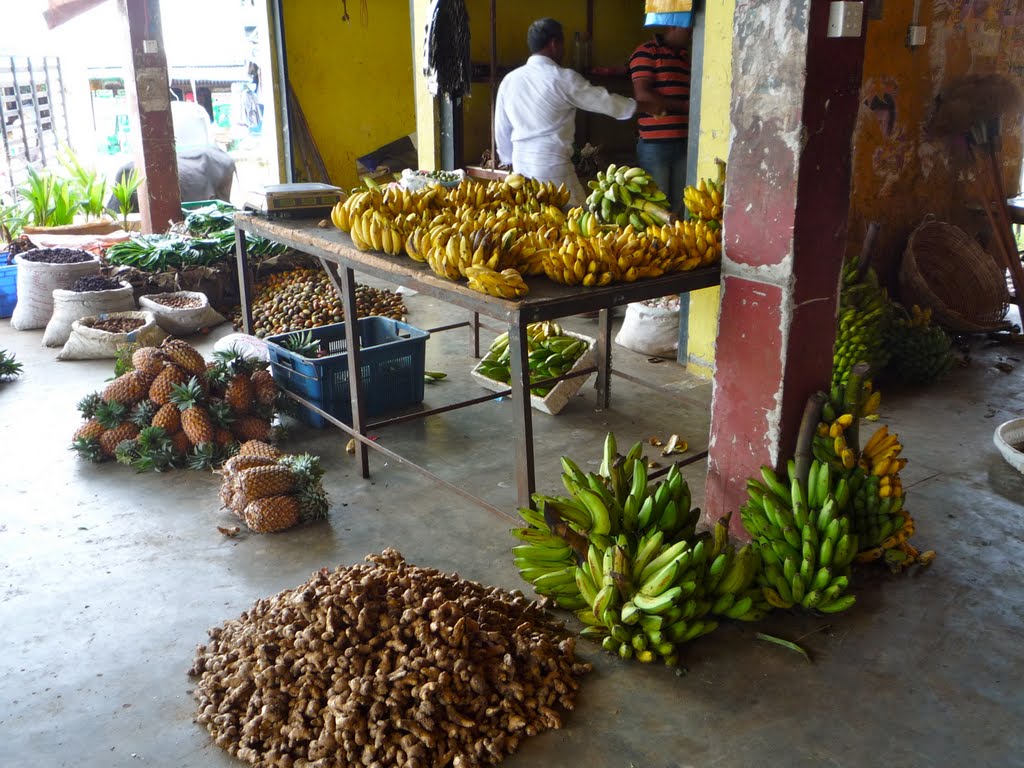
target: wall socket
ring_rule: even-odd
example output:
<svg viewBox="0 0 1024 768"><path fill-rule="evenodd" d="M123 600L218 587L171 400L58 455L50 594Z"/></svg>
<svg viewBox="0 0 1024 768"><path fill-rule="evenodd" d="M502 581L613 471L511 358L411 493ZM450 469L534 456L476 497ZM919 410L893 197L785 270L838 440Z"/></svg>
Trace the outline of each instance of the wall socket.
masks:
<svg viewBox="0 0 1024 768"><path fill-rule="evenodd" d="M908 28L906 44L911 48L922 46L927 42L927 27L922 25L910 25Z"/></svg>
<svg viewBox="0 0 1024 768"><path fill-rule="evenodd" d="M827 37L831 38L852 37L860 37L862 28L864 11L864 1L850 1L834 0L830 5L830 10Z"/></svg>

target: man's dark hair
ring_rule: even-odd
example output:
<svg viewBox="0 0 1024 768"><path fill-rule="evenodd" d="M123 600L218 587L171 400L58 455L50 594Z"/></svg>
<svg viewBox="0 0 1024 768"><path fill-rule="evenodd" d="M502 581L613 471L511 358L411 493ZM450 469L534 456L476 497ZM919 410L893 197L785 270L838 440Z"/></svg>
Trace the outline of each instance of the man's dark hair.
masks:
<svg viewBox="0 0 1024 768"><path fill-rule="evenodd" d="M527 38L528 46L531 53L537 53L545 48L553 41L563 41L563 27L557 20L550 18L543 18L533 22L529 28Z"/></svg>

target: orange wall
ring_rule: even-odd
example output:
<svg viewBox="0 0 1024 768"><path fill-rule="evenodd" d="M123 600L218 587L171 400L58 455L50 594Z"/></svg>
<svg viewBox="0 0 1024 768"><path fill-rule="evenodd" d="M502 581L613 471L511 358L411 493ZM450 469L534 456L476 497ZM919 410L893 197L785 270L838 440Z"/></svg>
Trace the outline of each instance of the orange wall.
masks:
<svg viewBox="0 0 1024 768"><path fill-rule="evenodd" d="M967 210L973 179L963 156L946 141L930 139L924 131L938 92L949 82L967 73L1000 73L1009 75L1019 86L1024 86L1024 0L922 0L920 24L927 25L927 45L911 50L904 45L912 14L912 0L883 0L883 19L868 21L862 104L854 137L853 184L848 235L848 254L859 253L868 221L879 220L881 227L874 255L875 265L890 287L895 287L899 261L910 233L928 213L977 233L985 224ZM1022 124L1020 117L1004 122L1003 169L1008 195L1017 192L1021 168Z"/></svg>

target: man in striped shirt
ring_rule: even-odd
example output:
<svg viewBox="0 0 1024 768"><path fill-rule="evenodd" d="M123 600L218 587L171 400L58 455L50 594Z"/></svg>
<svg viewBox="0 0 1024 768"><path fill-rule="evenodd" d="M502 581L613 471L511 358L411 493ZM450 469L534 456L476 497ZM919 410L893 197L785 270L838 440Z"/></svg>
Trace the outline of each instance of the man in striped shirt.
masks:
<svg viewBox="0 0 1024 768"><path fill-rule="evenodd" d="M637 147L637 164L644 168L668 197L673 210L681 208L686 176L690 75L689 45L691 37L691 29L679 26L668 26L650 40L640 45L630 57L630 71L635 97L638 102L656 102L665 110L661 115L643 114L639 116L639 137Z"/></svg>

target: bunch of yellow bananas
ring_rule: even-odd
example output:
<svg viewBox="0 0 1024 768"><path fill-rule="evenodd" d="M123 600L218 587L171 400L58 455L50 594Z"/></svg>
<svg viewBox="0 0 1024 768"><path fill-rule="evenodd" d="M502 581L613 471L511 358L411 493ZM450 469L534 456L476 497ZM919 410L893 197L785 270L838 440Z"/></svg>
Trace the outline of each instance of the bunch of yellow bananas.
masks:
<svg viewBox="0 0 1024 768"><path fill-rule="evenodd" d="M468 277L467 270L471 267L485 267L491 270L500 271L512 267L512 260L502 242L512 239L508 233L500 239L496 239L488 232L480 229L466 235L458 231L445 230L434 233L431 229L426 236L420 235L414 240L413 248L428 264L435 273L450 280L456 281L463 277Z"/></svg>
<svg viewBox="0 0 1024 768"><path fill-rule="evenodd" d="M724 197L724 184L720 185L710 179L701 179L697 187L687 186L684 190L684 203L693 218L698 220L722 222L722 208Z"/></svg>
<svg viewBox="0 0 1024 768"><path fill-rule="evenodd" d="M350 234L354 245L361 251L380 251L392 256L401 254L404 247L404 239L394 220L386 217L378 211L374 211L350 216Z"/></svg>
<svg viewBox="0 0 1024 768"><path fill-rule="evenodd" d="M470 266L465 269L465 273L469 280L468 286L474 290L504 299L512 299L524 296L530 291L517 270L511 268L505 269L500 272L485 266Z"/></svg>

